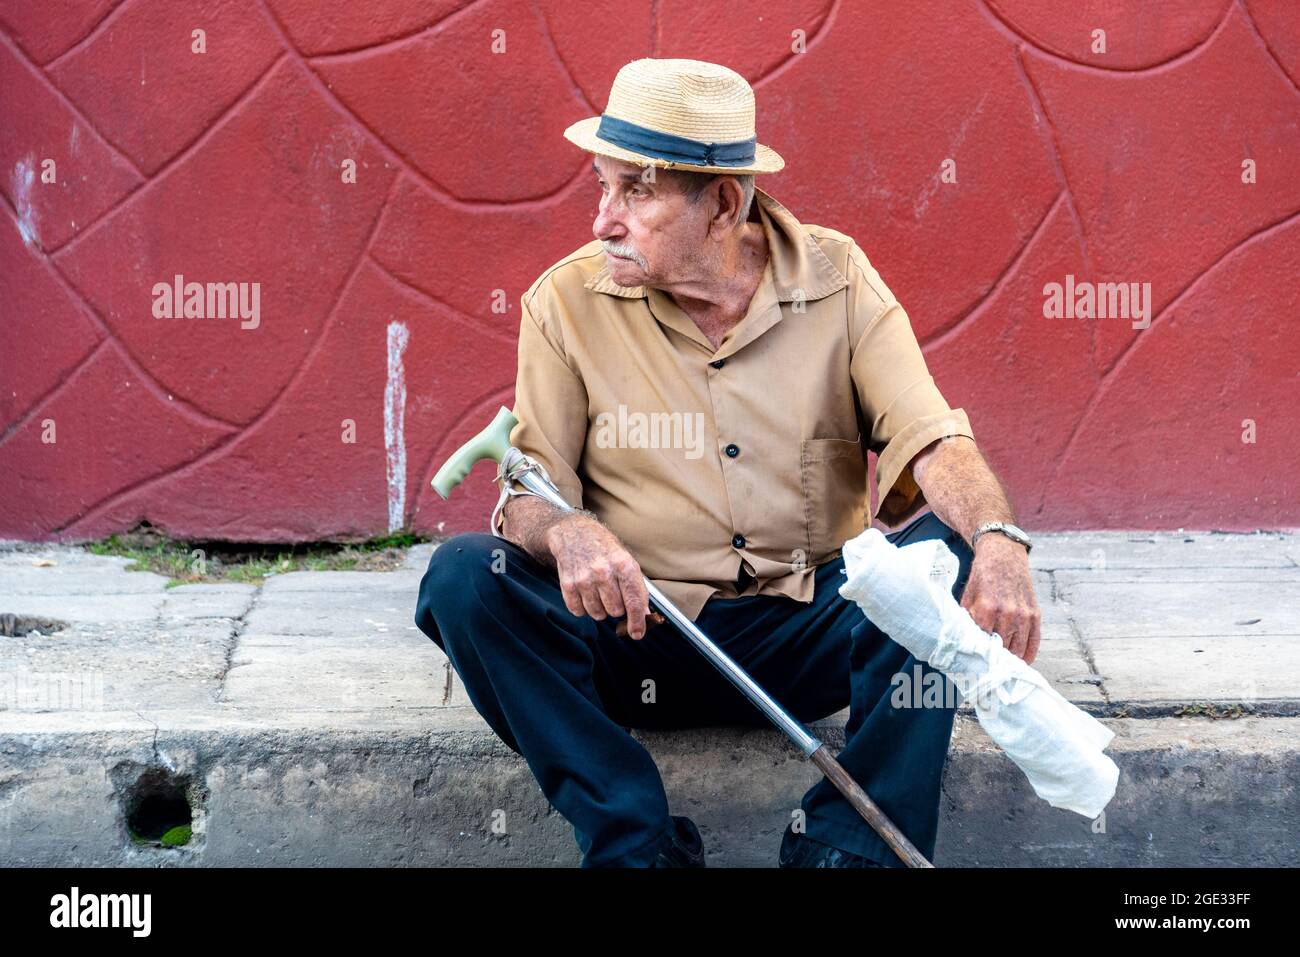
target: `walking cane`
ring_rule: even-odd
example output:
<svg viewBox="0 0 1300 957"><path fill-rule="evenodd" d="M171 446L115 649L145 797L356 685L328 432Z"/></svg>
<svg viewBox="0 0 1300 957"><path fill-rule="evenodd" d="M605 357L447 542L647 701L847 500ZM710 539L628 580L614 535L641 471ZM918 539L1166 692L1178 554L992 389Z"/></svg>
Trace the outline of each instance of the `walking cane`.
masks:
<svg viewBox="0 0 1300 957"><path fill-rule="evenodd" d="M848 774L820 741L812 735L709 638L648 579L643 578L651 604L675 623L685 636L707 659L814 763L862 816L909 867L929 868L933 866ZM522 462L526 457L509 443L510 432L518 420L509 409L502 407L487 427L460 447L437 472L431 484L444 500L464 480L477 461L488 459L498 462L504 475L511 475L514 466ZM534 469L519 471L518 479L526 488L563 510L574 511L556 488Z"/></svg>

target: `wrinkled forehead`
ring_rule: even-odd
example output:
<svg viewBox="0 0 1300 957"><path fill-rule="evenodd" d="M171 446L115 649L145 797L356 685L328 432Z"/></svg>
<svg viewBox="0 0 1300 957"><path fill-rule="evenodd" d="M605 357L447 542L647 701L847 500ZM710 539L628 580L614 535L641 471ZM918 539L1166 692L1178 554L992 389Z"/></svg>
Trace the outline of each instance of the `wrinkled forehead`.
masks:
<svg viewBox="0 0 1300 957"><path fill-rule="evenodd" d="M638 164L603 156L596 156L592 164L592 168L595 173L609 179L624 181L639 179L647 167ZM665 171L656 169L656 175Z"/></svg>

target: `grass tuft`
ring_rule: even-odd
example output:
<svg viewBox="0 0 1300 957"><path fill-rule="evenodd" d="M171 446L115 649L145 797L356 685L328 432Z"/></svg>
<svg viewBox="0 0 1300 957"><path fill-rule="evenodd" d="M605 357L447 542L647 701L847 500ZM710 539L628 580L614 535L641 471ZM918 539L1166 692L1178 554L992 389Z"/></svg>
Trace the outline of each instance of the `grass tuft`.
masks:
<svg viewBox="0 0 1300 957"><path fill-rule="evenodd" d="M260 585L270 576L301 570L324 571L340 570L389 571L399 568L409 547L433 539L405 531L357 542L326 542L292 545L191 541L170 538L146 524L130 532L112 535L84 546L93 554L124 557L132 560L128 571L150 571L166 577L168 588L191 583L232 582Z"/></svg>

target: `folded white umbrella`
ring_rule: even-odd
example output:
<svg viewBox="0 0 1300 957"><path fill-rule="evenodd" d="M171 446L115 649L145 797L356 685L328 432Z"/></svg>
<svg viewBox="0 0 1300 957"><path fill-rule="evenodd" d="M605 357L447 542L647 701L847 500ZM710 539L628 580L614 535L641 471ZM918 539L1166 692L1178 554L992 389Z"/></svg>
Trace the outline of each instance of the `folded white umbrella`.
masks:
<svg viewBox="0 0 1300 957"><path fill-rule="evenodd" d="M1061 696L1038 671L1005 648L998 636L983 631L951 594L958 571L958 559L941 540L927 540L897 547L874 527L843 544L846 578L838 593L859 606L868 619L917 658L950 677L965 701L972 703L981 726L1025 774L1037 795L1051 804L1091 818L1098 816L1115 793L1119 771L1103 750L1114 737L1113 732Z"/></svg>

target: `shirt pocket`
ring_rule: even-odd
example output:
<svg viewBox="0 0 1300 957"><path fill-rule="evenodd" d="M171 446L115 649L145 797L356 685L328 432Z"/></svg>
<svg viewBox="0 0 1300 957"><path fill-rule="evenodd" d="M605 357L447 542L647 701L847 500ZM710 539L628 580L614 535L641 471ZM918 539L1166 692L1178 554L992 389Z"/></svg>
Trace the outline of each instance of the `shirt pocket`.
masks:
<svg viewBox="0 0 1300 957"><path fill-rule="evenodd" d="M804 439L801 444L801 474L809 565L819 564L839 550L845 541L861 533L865 527L867 504L867 478L865 454L860 435L855 439L824 438Z"/></svg>

